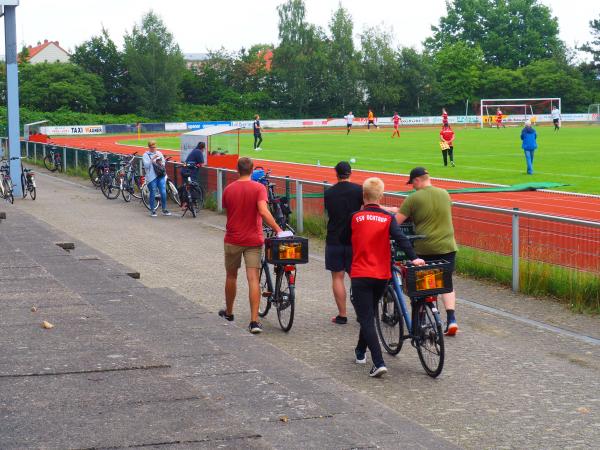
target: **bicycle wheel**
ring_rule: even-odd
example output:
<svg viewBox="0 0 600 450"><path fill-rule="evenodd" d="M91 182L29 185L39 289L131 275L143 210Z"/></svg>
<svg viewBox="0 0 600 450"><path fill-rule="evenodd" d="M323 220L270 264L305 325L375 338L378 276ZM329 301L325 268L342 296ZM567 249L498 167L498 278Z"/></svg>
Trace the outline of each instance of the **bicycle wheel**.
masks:
<svg viewBox="0 0 600 450"><path fill-rule="evenodd" d="M63 168L62 159L59 157L60 158L56 158L54 162L55 170L57 170L61 173L63 172Z"/></svg>
<svg viewBox="0 0 600 450"><path fill-rule="evenodd" d="M379 337L382 344L387 353L394 355L398 354L401 350L404 340L404 323L401 311L399 310L396 293L391 285L387 285L383 295L378 301L376 315L376 326Z"/></svg>
<svg viewBox="0 0 600 450"><path fill-rule="evenodd" d="M269 284L267 279L267 275L268 275L265 271L265 266L268 271L268 266L264 265L260 268L260 276L259 280L260 290L260 298L259 309L258 313L260 317L265 317L268 313L271 307L271 303L272 293L271 289L269 288Z"/></svg>
<svg viewBox="0 0 600 450"><path fill-rule="evenodd" d="M28 187L25 176L22 172L21 177L21 181L22 195L23 199L25 199L28 193Z"/></svg>
<svg viewBox="0 0 600 450"><path fill-rule="evenodd" d="M129 175L127 175L121 179L121 193L123 198L125 202L129 202L131 201L133 186L133 177Z"/></svg>
<svg viewBox="0 0 600 450"><path fill-rule="evenodd" d="M195 203L195 201L192 194L192 188L189 188L185 190L186 203L186 207L191 213L194 219L197 217L197 207Z"/></svg>
<svg viewBox="0 0 600 450"><path fill-rule="evenodd" d="M54 164L54 161L49 153L44 157L43 162L43 163L46 169L52 172L55 172L57 169Z"/></svg>
<svg viewBox="0 0 600 450"><path fill-rule="evenodd" d="M36 198L36 187L32 185L28 187L29 193L32 200L35 200Z"/></svg>
<svg viewBox="0 0 600 450"><path fill-rule="evenodd" d="M167 180L166 184L167 196L175 203L179 206L181 206L181 200L178 193L177 189L173 182L171 180Z"/></svg>
<svg viewBox="0 0 600 450"><path fill-rule="evenodd" d="M88 169L88 173L90 180L95 187L99 187L100 183L100 175L96 165L91 165Z"/></svg>
<svg viewBox="0 0 600 450"><path fill-rule="evenodd" d="M276 283L277 287L277 300L275 303L279 324L283 331L288 332L291 328L293 324L295 308L295 294L294 275L290 272L285 272L282 267L281 273L276 276L280 279Z"/></svg>
<svg viewBox="0 0 600 450"><path fill-rule="evenodd" d="M134 175L133 180L131 184L131 194L134 198L138 199L142 199L142 189L143 185L141 181L142 176L141 178L139 175Z"/></svg>
<svg viewBox="0 0 600 450"><path fill-rule="evenodd" d="M150 192L149 188L147 184L144 184L141 193L142 201L145 207L149 210L150 210L150 201L149 203ZM154 210L156 211L161 205L160 196L155 197L155 206Z"/></svg>
<svg viewBox="0 0 600 450"><path fill-rule="evenodd" d="M100 185L102 192L106 198L111 200L115 199L119 196L120 192L120 188L118 184L114 174L107 174L102 177Z"/></svg>
<svg viewBox="0 0 600 450"><path fill-rule="evenodd" d="M437 309L431 302L418 301L414 317L415 342L419 357L422 365L428 375L435 378L442 372L444 361L445 352L442 325Z"/></svg>

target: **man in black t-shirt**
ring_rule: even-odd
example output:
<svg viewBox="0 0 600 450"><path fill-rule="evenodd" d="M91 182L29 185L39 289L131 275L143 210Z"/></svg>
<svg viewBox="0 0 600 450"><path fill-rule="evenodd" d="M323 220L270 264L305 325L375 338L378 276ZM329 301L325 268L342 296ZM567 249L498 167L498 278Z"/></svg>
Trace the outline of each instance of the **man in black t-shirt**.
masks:
<svg viewBox="0 0 600 450"><path fill-rule="evenodd" d="M324 202L328 217L325 257L325 265L327 270L331 271L333 293L338 309L338 315L332 319L332 323L347 324L346 300L347 296L344 281L344 272L349 274L352 260L352 247L341 243L340 234L346 227L350 215L360 209L363 203L363 195L362 186L350 182L351 168L349 162L341 161L335 167L337 183L326 191L324 195Z"/></svg>
<svg viewBox="0 0 600 450"><path fill-rule="evenodd" d="M255 151L259 151L261 150L260 146L262 142L262 135L261 133L262 129L260 123L260 118L258 114L257 114L253 123L254 145L254 149Z"/></svg>

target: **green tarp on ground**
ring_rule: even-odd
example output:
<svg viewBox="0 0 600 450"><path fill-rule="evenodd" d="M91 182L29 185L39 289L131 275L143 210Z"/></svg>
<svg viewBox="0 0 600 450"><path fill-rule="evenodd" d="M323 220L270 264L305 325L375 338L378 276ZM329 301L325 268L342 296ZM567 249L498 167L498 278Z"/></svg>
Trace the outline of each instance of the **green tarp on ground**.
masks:
<svg viewBox="0 0 600 450"><path fill-rule="evenodd" d="M568 186L567 184L548 182L531 182L529 183L525 183L508 186L486 187L467 188L459 189L448 189L447 192L451 194L476 193L514 192L531 191L542 189L547 189ZM415 191L399 191L396 193L410 193Z"/></svg>

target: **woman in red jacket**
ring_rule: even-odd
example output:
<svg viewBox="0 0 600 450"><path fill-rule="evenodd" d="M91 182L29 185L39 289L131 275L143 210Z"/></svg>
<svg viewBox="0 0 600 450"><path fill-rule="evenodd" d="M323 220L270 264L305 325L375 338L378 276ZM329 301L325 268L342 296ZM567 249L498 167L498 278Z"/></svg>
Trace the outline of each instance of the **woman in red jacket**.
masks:
<svg viewBox="0 0 600 450"><path fill-rule="evenodd" d="M440 144L442 151L444 166L447 166L448 155L449 157L451 166L455 167L453 156L453 144L455 137L454 132L449 125L445 125L442 129L440 133Z"/></svg>

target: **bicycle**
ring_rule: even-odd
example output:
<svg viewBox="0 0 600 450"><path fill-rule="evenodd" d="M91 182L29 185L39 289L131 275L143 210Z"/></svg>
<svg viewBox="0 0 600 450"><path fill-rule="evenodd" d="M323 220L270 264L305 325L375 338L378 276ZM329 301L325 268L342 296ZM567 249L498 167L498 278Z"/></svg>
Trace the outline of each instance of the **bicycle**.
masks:
<svg viewBox="0 0 600 450"><path fill-rule="evenodd" d="M440 375L444 366L445 352L443 326L437 305L437 294L452 292L452 281L448 262L443 260L431 262L424 266L414 267L407 260L403 252L392 243L392 255L391 262L392 276L382 296L378 301L376 315L376 328L382 344L388 354L397 355L401 350L404 341L410 339L412 346L416 348L421 364L428 375L434 378ZM415 275L419 272L426 275L421 280L422 286L416 286L416 280ZM410 300L410 314L403 292L403 287L407 291L406 295ZM435 270L442 276L431 280L431 272ZM424 236L406 235L412 241ZM409 332L405 333L404 325Z"/></svg>
<svg viewBox="0 0 600 450"><path fill-rule="evenodd" d="M123 169L124 175L120 179L120 191L125 202L130 202L132 197L139 199L142 198L143 177L138 174L137 167L135 163L137 152L134 152L131 156L125 163Z"/></svg>
<svg viewBox="0 0 600 450"><path fill-rule="evenodd" d="M10 168L9 161L4 161L0 168L0 189L3 199L9 203L14 204L13 185L12 180L10 174Z"/></svg>
<svg viewBox="0 0 600 450"><path fill-rule="evenodd" d="M167 174L165 174L166 180L166 188L167 196L175 203L179 206L181 206L181 200L178 193L177 188L173 182L169 179ZM147 181L145 181L142 187L141 192L142 200L147 209L150 210L150 192ZM154 212L161 206L160 192L157 188L155 196L155 205ZM173 158L168 156L165 161L168 162Z"/></svg>
<svg viewBox="0 0 600 450"><path fill-rule="evenodd" d="M37 195L36 191L36 187L35 178L33 170L24 168L24 167L21 161L21 181L22 195L24 199L29 195L32 200L35 200ZM25 159L25 157L21 157L20 160Z"/></svg>
<svg viewBox="0 0 600 450"><path fill-rule="evenodd" d="M103 167L103 172L100 178L100 187L103 194L106 198L111 200L117 198L121 191L121 180L124 175L121 167L122 159L119 159L119 163L110 163Z"/></svg>
<svg viewBox="0 0 600 450"><path fill-rule="evenodd" d="M49 151L44 157L43 162L46 169L52 172L56 172L57 171L62 172L63 170L62 157L58 147L52 146Z"/></svg>
<svg viewBox="0 0 600 450"><path fill-rule="evenodd" d="M298 237L277 239L273 231L268 227L264 227L264 231L267 237L265 241L265 250L262 256L259 279L260 287L259 317L265 317L273 305L276 309L279 325L284 332L289 332L293 325L296 300L295 290L296 272L296 264L308 263L308 240ZM284 230L295 232L289 224L289 217L291 213L286 197L277 196L275 192L275 184L269 181L270 170L266 173L261 168L257 168L258 174L255 179L266 186L268 194L268 202L269 208L278 225ZM273 276L270 271L269 264L273 265Z"/></svg>
<svg viewBox="0 0 600 450"><path fill-rule="evenodd" d="M194 180L192 180L193 170L195 168L200 168L200 165L192 163L186 163L180 167L183 184L178 188L179 196L183 206L185 202L185 209L182 215L183 218L189 209L194 219L197 215L197 211L204 207L204 191L200 184Z"/></svg>
<svg viewBox="0 0 600 450"><path fill-rule="evenodd" d="M106 166L107 168L109 163L107 157L108 154L95 151L92 151L91 154L92 159L92 163L88 169L88 174L92 183L96 187L100 187L100 180Z"/></svg>

